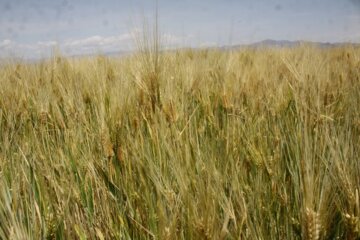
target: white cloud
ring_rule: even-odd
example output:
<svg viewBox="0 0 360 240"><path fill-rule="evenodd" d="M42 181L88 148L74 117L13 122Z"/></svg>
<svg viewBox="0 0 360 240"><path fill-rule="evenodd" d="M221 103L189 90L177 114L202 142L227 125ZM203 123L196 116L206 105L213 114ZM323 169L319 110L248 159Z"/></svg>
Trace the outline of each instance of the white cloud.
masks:
<svg viewBox="0 0 360 240"><path fill-rule="evenodd" d="M4 40L0 42L0 47L5 47L11 44L12 43L11 40L7 39Z"/></svg>
<svg viewBox="0 0 360 240"><path fill-rule="evenodd" d="M20 43L7 39L0 41L0 51L1 49L0 56L1 58L8 57L19 57L27 59L28 58L37 58L45 56L48 56L53 48L59 44L55 41L47 41L39 42L31 44L24 44Z"/></svg>
<svg viewBox="0 0 360 240"><path fill-rule="evenodd" d="M131 40L131 35L129 34L125 34L117 36L104 37L98 36L98 35L82 39L73 40L69 40L65 41L64 46L67 47L96 47L101 46L116 45L121 43L122 42L126 41Z"/></svg>
<svg viewBox="0 0 360 240"><path fill-rule="evenodd" d="M71 54L79 54L90 53L96 51L111 51L128 50L132 39L131 34L127 33L121 35L115 36L104 37L96 35L87 38L71 40L67 40L59 46L67 52Z"/></svg>
<svg viewBox="0 0 360 240"><path fill-rule="evenodd" d="M94 53L105 52L125 51L133 49L134 38L141 36L141 30L137 29L133 29L131 32L115 36L110 36L106 37L97 35L80 39L68 39L62 42L54 41L41 41L30 44L26 44L18 43L8 39L0 40L0 57L13 56L27 58L37 58L50 56L55 46L66 55L90 54ZM191 38L191 36L181 37L172 34L166 33L161 35L161 42L166 47L172 47L181 45Z"/></svg>
<svg viewBox="0 0 360 240"><path fill-rule="evenodd" d="M54 47L58 45L58 42L56 41L44 41L46 42L41 41L37 43L37 46L41 48L42 47L46 47L44 48L49 47Z"/></svg>
<svg viewBox="0 0 360 240"><path fill-rule="evenodd" d="M208 41L209 42L203 42L199 44L199 47L202 48L210 47L214 47L218 45L217 43Z"/></svg>
<svg viewBox="0 0 360 240"><path fill-rule="evenodd" d="M122 34L122 35L106 37L98 36L92 36L87 38L79 39L69 39L62 42L52 41L40 41L35 43L27 44L18 43L8 39L0 40L0 57L6 57L13 56L27 58L33 58L46 57L51 54L54 47L58 47L61 51L67 55L86 54L99 52L127 50L129 49L129 45L131 41L131 34Z"/></svg>
<svg viewBox="0 0 360 240"><path fill-rule="evenodd" d="M191 45L191 41L193 40L193 35L178 36L173 34L165 33L161 35L161 43L164 48L168 49L180 47L183 47Z"/></svg>

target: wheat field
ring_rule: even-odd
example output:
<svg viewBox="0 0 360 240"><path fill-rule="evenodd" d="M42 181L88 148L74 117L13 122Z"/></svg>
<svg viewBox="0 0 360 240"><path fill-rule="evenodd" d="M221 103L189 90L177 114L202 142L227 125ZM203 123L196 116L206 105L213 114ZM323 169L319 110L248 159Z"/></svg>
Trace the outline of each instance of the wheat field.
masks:
<svg viewBox="0 0 360 240"><path fill-rule="evenodd" d="M225 51L213 49L187 49L168 51L149 49L121 58L96 57L68 58L56 55L50 59L32 63L8 62L1 64L0 72L0 239L310 239L360 239L360 233L360 147L360 49L355 47L322 48L306 44L295 48L268 48Z"/></svg>

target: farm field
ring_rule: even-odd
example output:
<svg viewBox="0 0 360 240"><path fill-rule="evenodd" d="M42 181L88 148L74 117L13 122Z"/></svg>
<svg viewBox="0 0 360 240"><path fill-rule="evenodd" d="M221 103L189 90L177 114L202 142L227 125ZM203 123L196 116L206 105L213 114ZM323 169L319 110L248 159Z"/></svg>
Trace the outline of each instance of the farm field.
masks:
<svg viewBox="0 0 360 240"><path fill-rule="evenodd" d="M105 56L70 58L55 55L51 59L28 63L2 63L0 70L0 239L360 239L360 49L356 47L320 48L307 44L294 48L274 48L244 49L224 51L213 49L186 49L163 52L151 47L122 58L110 58Z"/></svg>

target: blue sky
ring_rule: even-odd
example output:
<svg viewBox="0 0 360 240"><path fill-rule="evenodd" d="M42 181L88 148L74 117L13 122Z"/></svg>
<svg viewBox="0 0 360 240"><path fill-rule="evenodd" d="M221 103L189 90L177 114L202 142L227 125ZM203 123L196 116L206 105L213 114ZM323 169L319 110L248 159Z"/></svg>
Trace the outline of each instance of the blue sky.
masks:
<svg viewBox="0 0 360 240"><path fill-rule="evenodd" d="M285 40L302 40L328 42L360 42L360 0L239 0L158 0L159 24L164 44L171 47L194 46L192 47L251 43L266 39ZM15 56L27 58L34 58L48 56L55 45L64 53L70 55L129 50L134 49L133 38L134 33L141 31L143 18L151 22L154 17L156 5L156 0L72 0L0 0L0 57L9 56Z"/></svg>

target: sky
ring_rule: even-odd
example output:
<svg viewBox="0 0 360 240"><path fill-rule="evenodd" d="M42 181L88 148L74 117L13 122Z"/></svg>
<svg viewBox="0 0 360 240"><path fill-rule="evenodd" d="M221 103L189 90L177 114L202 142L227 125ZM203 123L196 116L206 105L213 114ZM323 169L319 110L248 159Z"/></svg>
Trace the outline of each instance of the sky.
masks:
<svg viewBox="0 0 360 240"><path fill-rule="evenodd" d="M143 30L143 21L149 25L153 24L157 5L158 13L158 20L161 38L164 47L195 47L218 46L253 43L267 39L282 40L298 40L324 42L351 42L360 43L360 0L205 0L156 0L131 0L0 0L0 58L11 56L25 58L39 58L49 56L56 48L66 55L75 55L130 51L136 47L134 39Z"/></svg>

